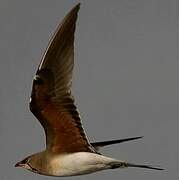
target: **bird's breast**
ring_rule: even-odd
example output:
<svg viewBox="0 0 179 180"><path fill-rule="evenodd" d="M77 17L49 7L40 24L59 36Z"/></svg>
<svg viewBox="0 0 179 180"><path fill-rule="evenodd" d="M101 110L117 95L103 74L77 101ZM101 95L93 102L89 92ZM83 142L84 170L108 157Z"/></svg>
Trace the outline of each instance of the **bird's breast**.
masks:
<svg viewBox="0 0 179 180"><path fill-rule="evenodd" d="M98 171L106 169L110 168L109 167L110 162L114 162L115 160L111 158L106 157L98 154L86 152L76 152L78 153L74 153L63 155L58 155L54 157L53 158L50 163L51 168L50 166L51 171L50 174L54 176L71 176L78 175L87 174Z"/></svg>

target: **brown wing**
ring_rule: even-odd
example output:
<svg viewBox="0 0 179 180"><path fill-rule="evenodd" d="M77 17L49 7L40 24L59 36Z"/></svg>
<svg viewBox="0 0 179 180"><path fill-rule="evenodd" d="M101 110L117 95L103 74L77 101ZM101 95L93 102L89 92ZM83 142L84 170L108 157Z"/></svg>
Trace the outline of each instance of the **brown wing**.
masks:
<svg viewBox="0 0 179 180"><path fill-rule="evenodd" d="M93 148L88 141L83 129L81 123L80 117L76 107L74 104L74 100L71 94L72 74L74 63L74 38L75 26L77 18L78 11L80 7L80 3L70 11L64 19L61 24L58 28L50 43L40 64L36 74L34 78L31 97L30 108L32 112L38 119L44 128L46 134L46 138L47 150L56 153L61 153L76 152L83 151L94 152Z"/></svg>

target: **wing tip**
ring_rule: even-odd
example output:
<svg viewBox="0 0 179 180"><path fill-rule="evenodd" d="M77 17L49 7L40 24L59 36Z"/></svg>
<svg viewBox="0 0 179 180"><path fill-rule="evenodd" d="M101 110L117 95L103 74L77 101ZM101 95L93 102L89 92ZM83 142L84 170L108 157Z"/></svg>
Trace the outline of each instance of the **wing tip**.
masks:
<svg viewBox="0 0 179 180"><path fill-rule="evenodd" d="M78 12L80 8L81 4L81 3L76 4L72 9L71 12L79 13Z"/></svg>
<svg viewBox="0 0 179 180"><path fill-rule="evenodd" d="M80 1L75 7L79 10L81 5Z"/></svg>

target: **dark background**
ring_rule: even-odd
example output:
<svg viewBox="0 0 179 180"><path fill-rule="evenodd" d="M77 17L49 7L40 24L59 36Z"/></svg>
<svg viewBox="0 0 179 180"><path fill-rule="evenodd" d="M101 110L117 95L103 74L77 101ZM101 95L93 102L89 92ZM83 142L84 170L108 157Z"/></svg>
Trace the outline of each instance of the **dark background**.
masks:
<svg viewBox="0 0 179 180"><path fill-rule="evenodd" d="M179 4L178 0L91 0L82 1L77 24L75 44L75 65L73 90L86 131L91 141L105 140L135 136L145 136L142 140L104 148L103 153L112 157L131 162L158 165L166 169L165 171L156 171L132 168L123 170L109 170L85 176L70 178L74 179L120 179L137 180L141 179L150 180L160 180L177 179L178 175L179 147L178 143L179 113L179 53L178 49L179 43ZM31 90L32 79L49 40L58 24L71 8L79 2L75 0L30 0L0 0L0 80L1 84L0 93L0 180L29 180L36 179L40 180L57 179L50 177L40 176L22 169L13 168L15 163L28 155L41 150L44 146L44 134L41 126L30 112L28 106L29 97Z"/></svg>

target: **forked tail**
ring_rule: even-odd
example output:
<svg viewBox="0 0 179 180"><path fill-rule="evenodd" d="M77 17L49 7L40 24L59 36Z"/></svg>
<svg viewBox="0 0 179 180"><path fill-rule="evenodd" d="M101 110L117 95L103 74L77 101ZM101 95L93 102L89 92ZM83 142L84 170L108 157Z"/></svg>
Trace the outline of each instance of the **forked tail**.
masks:
<svg viewBox="0 0 179 180"><path fill-rule="evenodd" d="M127 163L127 167L131 167L144 168L148 169L161 170L165 170L162 168L156 167L148 165L140 165L129 163Z"/></svg>
<svg viewBox="0 0 179 180"><path fill-rule="evenodd" d="M148 165L142 165L130 163L123 162L120 162L116 163L112 163L111 165L111 169L122 168L132 167L141 168L149 169L158 170L165 170L162 168L156 167Z"/></svg>

